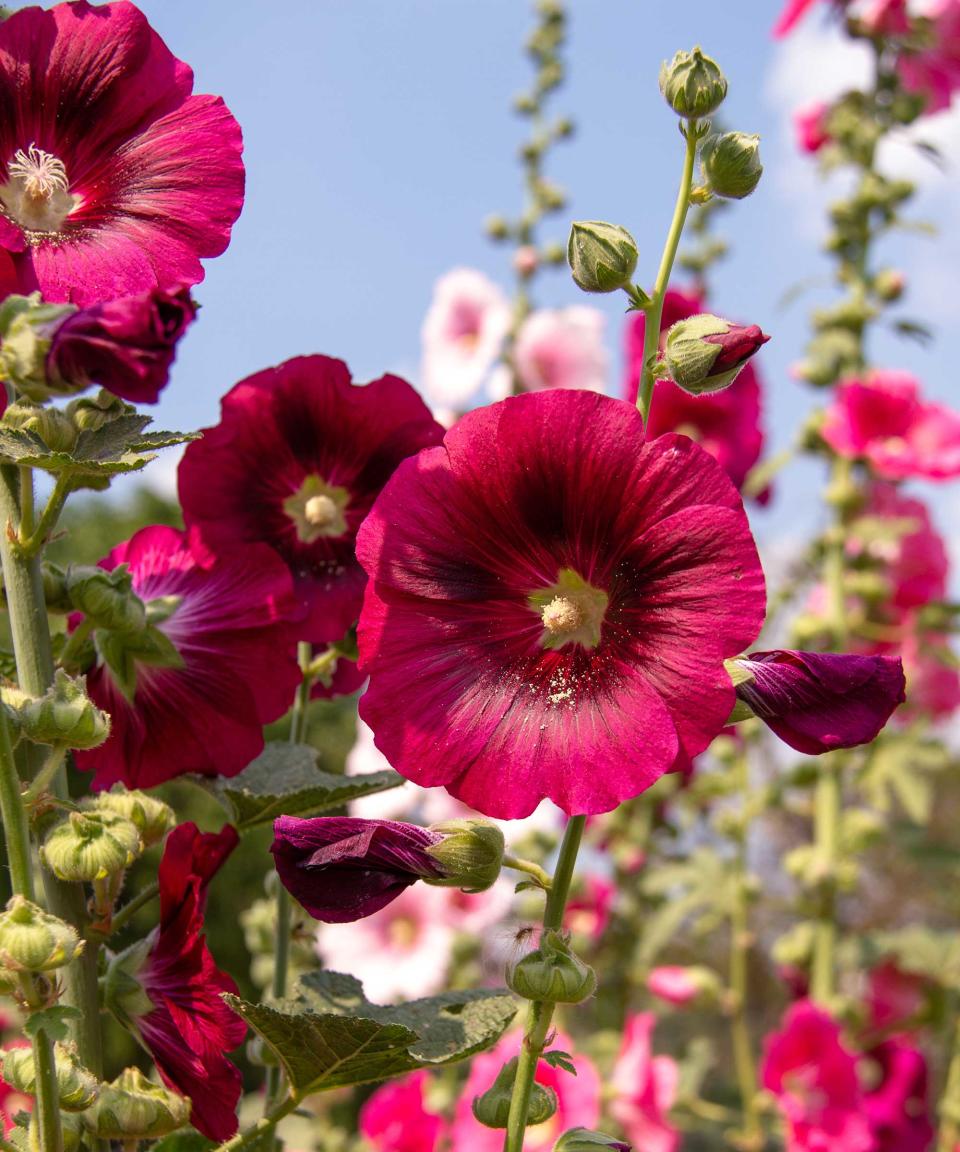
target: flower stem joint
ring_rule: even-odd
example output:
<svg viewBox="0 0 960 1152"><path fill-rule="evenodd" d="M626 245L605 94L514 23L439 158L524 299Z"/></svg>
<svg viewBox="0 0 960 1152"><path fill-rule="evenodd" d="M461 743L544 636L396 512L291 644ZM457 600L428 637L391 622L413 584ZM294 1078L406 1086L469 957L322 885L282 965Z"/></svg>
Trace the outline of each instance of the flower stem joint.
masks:
<svg viewBox="0 0 960 1152"><path fill-rule="evenodd" d="M441 835L443 839L425 851L437 862L443 874L440 878L425 877L425 882L434 886L457 887L468 893L482 892L490 888L500 876L505 849L504 835L500 828L488 821L470 818L447 821L430 826L429 831Z"/></svg>
<svg viewBox="0 0 960 1152"><path fill-rule="evenodd" d="M685 391L694 395L720 391L731 384L747 362L769 339L757 325L745 326L737 325L711 314L700 314L676 323L669 331L666 342L664 358L672 380Z"/></svg>
<svg viewBox="0 0 960 1152"><path fill-rule="evenodd" d="M718 64L704 53L698 46L691 52L678 51L671 62L664 62L660 70L659 83L661 92L667 102L677 115L688 119L695 120L710 116L721 105L727 94L727 82Z"/></svg>
<svg viewBox="0 0 960 1152"><path fill-rule="evenodd" d="M472 1101L472 1110L475 1117L484 1126L497 1129L504 1129L508 1127L510 1108L519 1060L515 1057L503 1066L491 1087ZM553 1090L534 1081L527 1116L527 1126L544 1123L556 1113L559 1099Z"/></svg>
<svg viewBox="0 0 960 1152"><path fill-rule="evenodd" d="M635 240L627 230L619 226L601 221L577 221L572 224L568 242L567 257L574 281L584 291L590 293L610 293L629 286L637 264L638 252Z"/></svg>
<svg viewBox="0 0 960 1152"><path fill-rule="evenodd" d="M595 971L575 955L559 933L549 930L544 933L539 947L522 958L507 972L506 981L511 990L529 1000L573 1004L580 1003L593 995L597 985Z"/></svg>

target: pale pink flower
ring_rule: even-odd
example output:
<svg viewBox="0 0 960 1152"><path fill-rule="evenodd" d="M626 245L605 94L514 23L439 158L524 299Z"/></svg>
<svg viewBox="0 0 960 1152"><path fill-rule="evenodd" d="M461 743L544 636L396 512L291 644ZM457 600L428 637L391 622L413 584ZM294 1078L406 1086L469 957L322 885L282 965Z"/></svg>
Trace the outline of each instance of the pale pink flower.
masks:
<svg viewBox="0 0 960 1152"><path fill-rule="evenodd" d="M620 1053L614 1068L611 1083L613 1097L609 1111L621 1127L629 1141L644 1152L676 1152L679 1146L679 1134L669 1122L668 1114L676 1099L680 1072L675 1061L667 1056L652 1056L651 1035L656 1019L651 1013L641 1013L630 1018L627 1023Z"/></svg>
<svg viewBox="0 0 960 1152"><path fill-rule="evenodd" d="M700 985L689 968L681 966L660 966L650 971L647 980L647 988L652 995L675 1006L683 1006L696 999L700 991Z"/></svg>
<svg viewBox="0 0 960 1152"><path fill-rule="evenodd" d="M598 310L583 306L573 306L564 309L535 311L525 320L519 331L514 349L514 363L520 387L528 391L563 388L604 392L608 368L608 359L603 343L604 317Z"/></svg>

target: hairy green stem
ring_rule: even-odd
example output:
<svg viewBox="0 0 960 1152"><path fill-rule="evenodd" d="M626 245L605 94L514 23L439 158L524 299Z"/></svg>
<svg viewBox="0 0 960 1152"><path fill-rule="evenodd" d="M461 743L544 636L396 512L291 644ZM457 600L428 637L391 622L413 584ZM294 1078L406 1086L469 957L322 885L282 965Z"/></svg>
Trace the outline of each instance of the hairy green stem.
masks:
<svg viewBox="0 0 960 1152"><path fill-rule="evenodd" d="M34 556L41 552L54 529L69 495L74 490L72 480L62 475L57 479L53 492L47 502L41 517L34 527L28 525L25 517L21 523L19 545L24 556ZM23 491L28 490L24 484Z"/></svg>
<svg viewBox="0 0 960 1152"><path fill-rule="evenodd" d="M505 854L502 862L503 866L512 870L521 872L531 876L544 891L549 891L552 886L552 878L543 868L531 861L508 854Z"/></svg>
<svg viewBox="0 0 960 1152"><path fill-rule="evenodd" d="M137 911L159 895L159 882L154 882L141 890L138 894L125 903L113 916L111 920L111 932L115 933L123 928Z"/></svg>
<svg viewBox="0 0 960 1152"><path fill-rule="evenodd" d="M527 1027L520 1053L505 1136L504 1152L522 1152L529 1108L536 1072L549 1032L555 1006L552 1002L534 1001L530 1006ZM560 931L586 818L582 816L573 816L567 824L552 884L546 900L543 921L544 931L551 930Z"/></svg>

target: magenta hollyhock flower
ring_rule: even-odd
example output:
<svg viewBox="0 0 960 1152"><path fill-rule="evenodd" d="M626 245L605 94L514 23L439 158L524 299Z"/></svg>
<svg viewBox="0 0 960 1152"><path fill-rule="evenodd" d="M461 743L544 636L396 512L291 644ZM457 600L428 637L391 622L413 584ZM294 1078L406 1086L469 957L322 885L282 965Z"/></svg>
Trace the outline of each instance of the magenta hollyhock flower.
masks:
<svg viewBox="0 0 960 1152"><path fill-rule="evenodd" d="M798 147L804 152L814 154L830 142L831 137L826 127L826 119L830 106L821 100L794 112L793 120Z"/></svg>
<svg viewBox="0 0 960 1152"><path fill-rule="evenodd" d="M443 431L411 386L396 376L385 376L365 386L354 385L344 362L317 355L296 358L244 379L223 398L221 422L188 447L179 468L179 492L185 519L213 550L258 541L268 544L289 564L297 594L307 610L301 638L317 642L341 640L359 614L366 577L355 557L355 534L383 485L404 458L441 441Z"/></svg>
<svg viewBox="0 0 960 1152"><path fill-rule="evenodd" d="M897 530L891 539L863 542L857 538L855 525L847 545L847 551L854 558L865 555L882 565L883 574L890 586L890 603L894 609L909 610L946 597L949 562L945 542L934 528L927 508L920 500L904 495L892 484L876 483L870 487L862 515L869 520L893 522Z"/></svg>
<svg viewBox="0 0 960 1152"><path fill-rule="evenodd" d="M925 977L918 974L904 971L892 960L887 960L870 971L867 998L870 1028L888 1033L910 1031L916 1027L916 1019L923 1011L927 996L928 983Z"/></svg>
<svg viewBox="0 0 960 1152"><path fill-rule="evenodd" d="M660 380L655 384L647 432L650 438L669 432L680 432L697 441L726 471L738 489L762 453L764 437L761 421L761 381L756 364L752 362L745 365L732 384L722 391L693 396L669 380ZM645 320L643 313L636 313L626 327L626 374L624 398L635 405L642 366ZM705 311L704 301L697 295L672 289L666 294L662 319L661 347L667 330L676 322Z"/></svg>
<svg viewBox="0 0 960 1152"><path fill-rule="evenodd" d="M444 1127L443 1117L427 1109L425 1098L428 1076L425 1070L419 1070L397 1080L386 1083L375 1091L364 1103L359 1113L359 1131L375 1152L436 1152Z"/></svg>
<svg viewBox="0 0 960 1152"><path fill-rule="evenodd" d="M903 622L903 637L900 648L907 680L908 703L904 710L906 719L920 715L939 720L951 716L960 706L960 675L948 635L920 629L913 613L907 613Z"/></svg>
<svg viewBox="0 0 960 1152"><path fill-rule="evenodd" d="M782 38L792 31L800 22L809 10L816 4L818 0L787 0L773 29L773 35L777 38ZM850 0L833 0L834 7L841 10L847 6Z"/></svg>
<svg viewBox="0 0 960 1152"><path fill-rule="evenodd" d="M581 878L579 887L567 902L564 918L565 927L576 936L583 936L596 943L602 938L610 920L612 906L617 894L616 886L605 877L596 873L590 873Z"/></svg>
<svg viewBox="0 0 960 1152"><path fill-rule="evenodd" d="M564 389L515 397L468 414L445 436L444 444L403 463L382 492L358 534L357 555L371 578L358 630L361 669L371 676L359 710L396 770L423 786L440 784L479 812L504 819L524 817L546 796L569 814L607 812L705 749L727 720L735 698L722 659L736 654L738 638L755 637L764 616L763 575L740 499L723 470L690 440L668 435L644 444L641 418L632 405L592 393Z"/></svg>
<svg viewBox="0 0 960 1152"><path fill-rule="evenodd" d="M93 788L104 789L119 781L131 788L148 788L186 773L235 776L263 749L263 725L279 718L289 708L300 679L292 622L299 618L288 570L267 546L253 545L213 556L201 547L195 536L166 527L146 527L111 552L99 565L108 570L127 563L135 592L145 603L158 602L165 616L156 626L178 651L183 666L157 666L130 656L137 663L135 691L128 699L102 654L87 676L90 697L111 716L111 735L98 749L75 753L78 768L95 772Z"/></svg>
<svg viewBox="0 0 960 1152"><path fill-rule="evenodd" d="M916 53L902 53L898 60L898 71L903 84L908 90L922 94L926 99L925 112L929 114L949 108L954 93L960 88L960 2L956 0L935 0L924 13L933 23L929 46Z"/></svg>
<svg viewBox="0 0 960 1152"><path fill-rule="evenodd" d="M195 317L197 309L186 287L170 292L155 288L142 294L123 297L80 310L67 318L54 332L47 357L47 372L53 381L61 381L72 389L95 384L132 403L156 403L167 382L178 342Z"/></svg>
<svg viewBox="0 0 960 1152"><path fill-rule="evenodd" d="M647 988L652 995L665 1002L678 1007L685 1006L693 1001L700 995L702 987L694 971L684 966L660 966L651 970L647 978Z"/></svg>
<svg viewBox="0 0 960 1152"><path fill-rule="evenodd" d="M415 825L387 820L370 820L347 817L320 817L305 819L281 815L274 823L275 838L271 849L282 884L317 921L341 923L362 919L387 905L418 879L441 879L445 872L428 850L444 840L440 834Z"/></svg>
<svg viewBox="0 0 960 1152"><path fill-rule="evenodd" d="M629 1141L644 1152L676 1152L680 1144L680 1136L669 1120L669 1113L676 1100L679 1082L679 1067L670 1056L652 1056L652 1034L655 1024L653 1013L640 1013L629 1018L626 1024L622 1045L612 1073L610 1113L623 1130Z"/></svg>
<svg viewBox="0 0 960 1152"><path fill-rule="evenodd" d="M605 390L608 365L606 352L603 345L604 316L596 309L583 306L573 306L563 309L541 309L528 316L519 329L513 352L513 361L519 383L524 390L533 391L557 388L585 389L600 392Z"/></svg>
<svg viewBox="0 0 960 1152"><path fill-rule="evenodd" d="M208 884L238 843L237 831L228 824L218 834L201 833L193 823L177 826L167 838L159 868L160 922L148 941L150 951L136 977L154 1008L131 1021L152 1056L166 1085L192 1099L191 1123L204 1135L219 1143L237 1132L236 1108L242 1091L241 1073L224 1055L242 1043L247 1031L244 1022L227 1007L220 994L238 990L231 977L218 969L203 936L204 916Z"/></svg>
<svg viewBox="0 0 960 1152"><path fill-rule="evenodd" d="M926 1059L918 1049L898 1038L890 1038L869 1051L861 1062L861 1071L868 1080L875 1080L874 1086L865 1089L862 1106L874 1140L871 1152L924 1152L931 1147L935 1132L931 1121L928 1097L928 1072Z"/></svg>
<svg viewBox="0 0 960 1152"><path fill-rule="evenodd" d="M805 1000L793 1004L785 1014L782 1031L767 1036L762 1067L762 1086L775 1095L788 1127L786 1152L873 1152L874 1146L869 1124L863 1112L856 1057L842 1042L838 1025L824 1010Z"/></svg>
<svg viewBox="0 0 960 1152"><path fill-rule="evenodd" d="M0 245L12 255L22 293L39 289L46 300L86 305L159 287L170 290L199 282L204 274L198 258L221 254L243 202L244 176L240 128L220 98L192 94L193 76L188 66L175 58L138 9L124 0L96 6L77 0L45 10L32 6L13 13L0 25Z"/></svg>
<svg viewBox="0 0 960 1152"><path fill-rule="evenodd" d="M737 685L737 694L772 731L793 748L810 756L868 743L874 739L905 696L905 681L902 662L894 657L773 650L753 653L736 661L738 667L751 674L751 679Z"/></svg>
<svg viewBox="0 0 960 1152"><path fill-rule="evenodd" d="M907 35L911 30L910 12L906 0L873 0L860 16L860 23L875 36L896 37Z"/></svg>
<svg viewBox="0 0 960 1152"><path fill-rule="evenodd" d="M908 373L876 371L860 379L852 378L839 383L833 403L827 411L821 434L828 445L842 457L866 459L879 476L890 479L920 478L943 480L960 476L960 414L939 404L922 402L918 381Z"/></svg>

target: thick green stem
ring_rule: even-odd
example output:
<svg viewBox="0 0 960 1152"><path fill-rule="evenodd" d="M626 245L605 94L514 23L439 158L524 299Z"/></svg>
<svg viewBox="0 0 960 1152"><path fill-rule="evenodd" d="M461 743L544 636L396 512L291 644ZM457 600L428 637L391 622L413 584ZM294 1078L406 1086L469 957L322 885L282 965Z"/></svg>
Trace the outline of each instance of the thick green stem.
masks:
<svg viewBox="0 0 960 1152"><path fill-rule="evenodd" d="M530 1006L527 1026L519 1058L505 1137L504 1152L522 1152L529 1108L536 1072L549 1032L555 1006L552 1002L534 1001ZM586 818L582 816L574 816L570 820L565 831L552 884L546 900L543 921L544 930L560 931Z"/></svg>
<svg viewBox="0 0 960 1152"><path fill-rule="evenodd" d="M645 424L648 420L656 376L653 366L658 355L663 306L689 206L698 138L693 122L688 122L685 129L686 149L684 165L673 216L649 306L645 311L645 330L642 371L638 391L637 405Z"/></svg>

